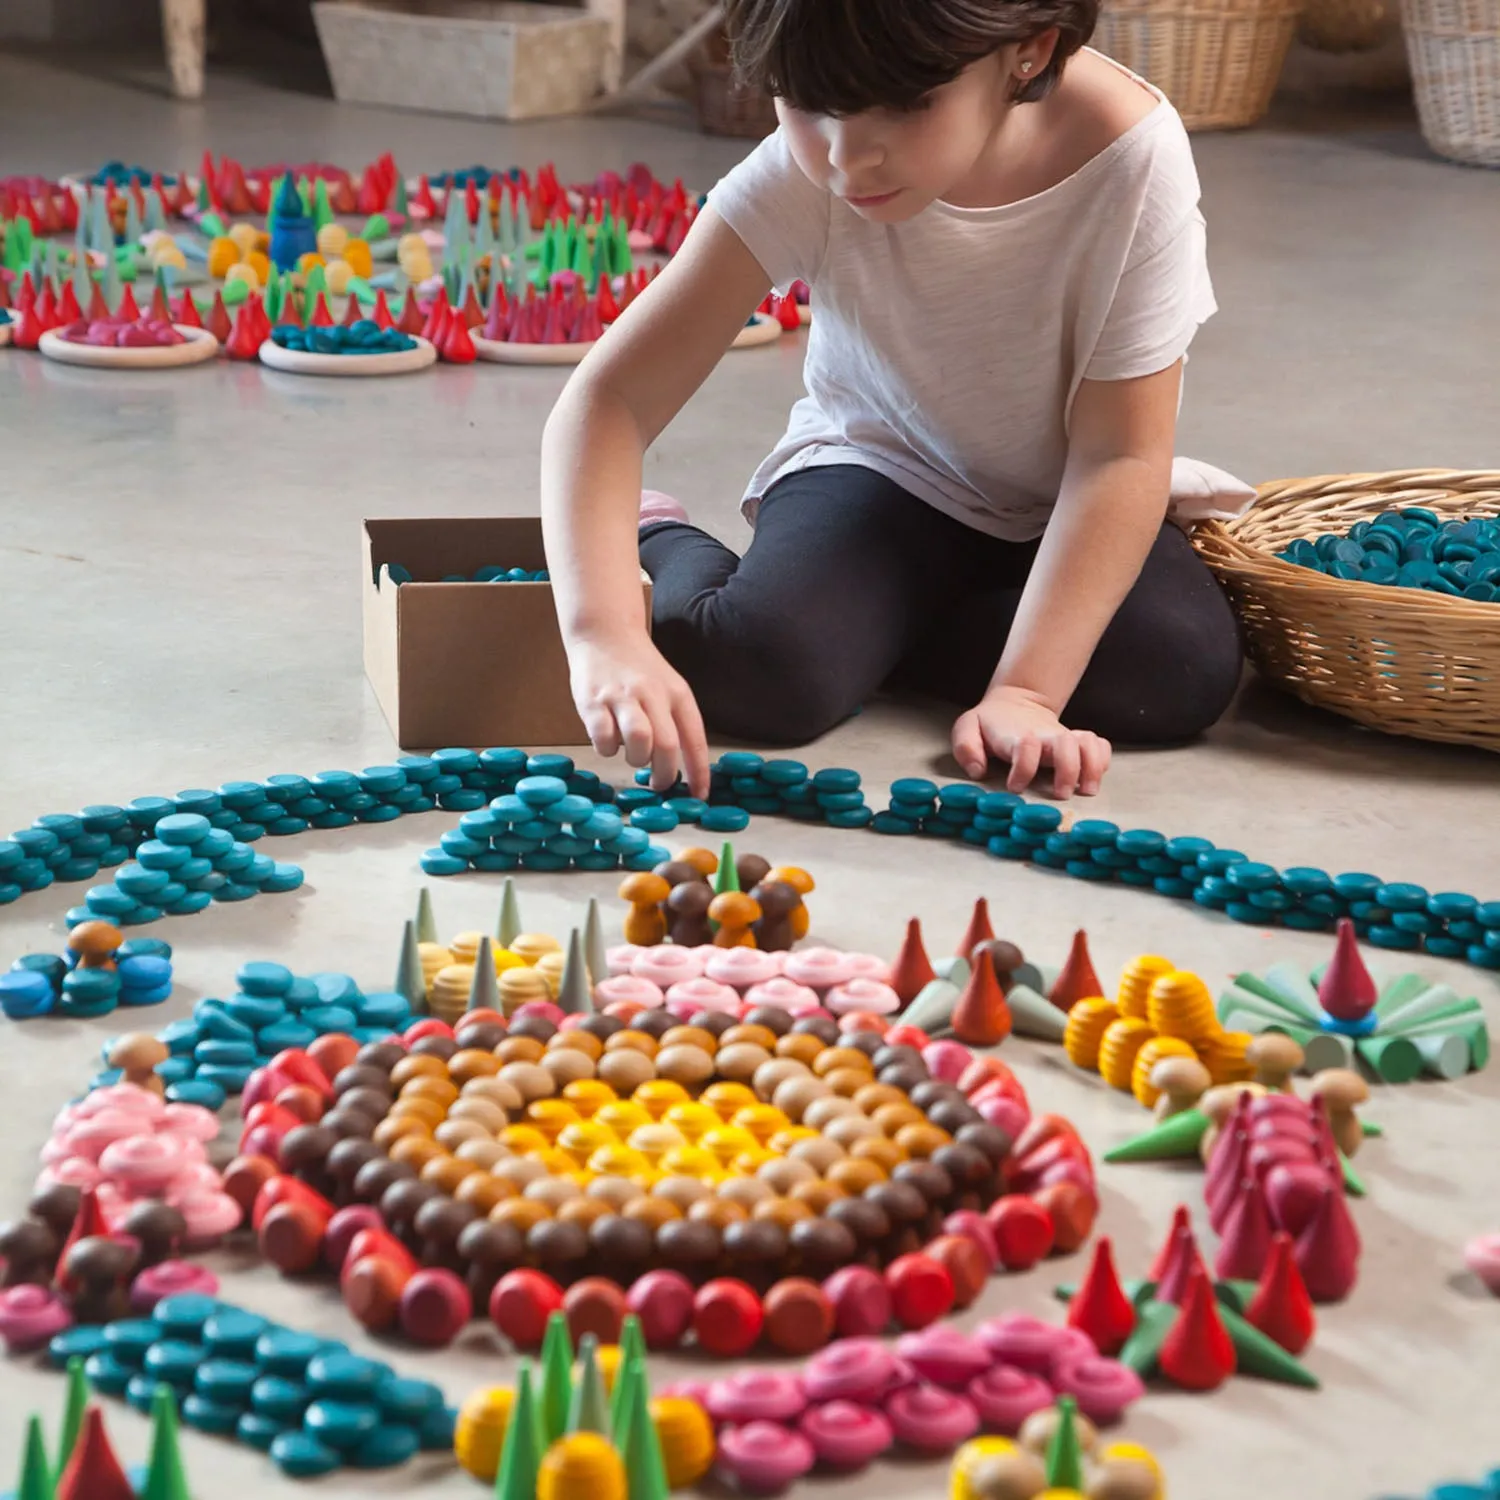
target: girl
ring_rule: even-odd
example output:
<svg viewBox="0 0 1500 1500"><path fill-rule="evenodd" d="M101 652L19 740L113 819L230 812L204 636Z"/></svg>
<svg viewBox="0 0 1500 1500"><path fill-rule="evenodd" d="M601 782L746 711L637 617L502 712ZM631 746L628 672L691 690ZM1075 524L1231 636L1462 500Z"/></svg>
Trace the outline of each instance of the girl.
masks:
<svg viewBox="0 0 1500 1500"><path fill-rule="evenodd" d="M954 757L971 778L1006 760L1013 791L1050 767L1055 796L1097 792L1115 739L1143 745L1184 740L1213 723L1229 704L1242 664L1236 625L1225 597L1168 513L1182 363L1197 327L1214 312L1196 175L1183 123L1161 94L1084 44L1093 30L1099 0L728 0L729 29L741 75L774 94L780 128L713 189L681 252L577 370L546 425L542 459L543 528L576 703L596 749L651 767L658 788L683 770L697 795L708 785L704 724L755 744L804 742L832 728L892 678L965 706L951 731ZM641 491L643 453L707 377L768 290L802 279L813 288L804 398L744 496L755 537L742 559L695 527L675 500ZM642 615L636 555L655 582L651 629Z"/></svg>

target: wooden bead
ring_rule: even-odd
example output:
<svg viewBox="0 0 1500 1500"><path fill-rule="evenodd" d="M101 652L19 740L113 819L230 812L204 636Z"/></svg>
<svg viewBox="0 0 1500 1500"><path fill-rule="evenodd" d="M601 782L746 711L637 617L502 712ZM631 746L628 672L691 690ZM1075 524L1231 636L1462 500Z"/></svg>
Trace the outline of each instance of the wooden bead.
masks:
<svg viewBox="0 0 1500 1500"><path fill-rule="evenodd" d="M409 1054L392 1068L389 1075L390 1086L398 1091L414 1079L425 1076L445 1078L449 1075L446 1064L437 1058L420 1054Z"/></svg>
<svg viewBox="0 0 1500 1500"><path fill-rule="evenodd" d="M496 1047L494 1055L502 1065L510 1063L538 1063L545 1056L546 1048L543 1043L532 1037L519 1035L512 1035Z"/></svg>
<svg viewBox="0 0 1500 1500"><path fill-rule="evenodd" d="M805 1063L810 1067L826 1048L821 1038L805 1033L793 1032L778 1039L775 1050L778 1057L791 1059Z"/></svg>
<svg viewBox="0 0 1500 1500"><path fill-rule="evenodd" d="M499 1072L501 1060L489 1051L460 1050L448 1062L448 1075L460 1088L475 1078L491 1076Z"/></svg>
<svg viewBox="0 0 1500 1500"><path fill-rule="evenodd" d="M538 1224L552 1217L550 1208L546 1204L534 1199L522 1196L503 1199L487 1214L490 1222L512 1225L524 1235Z"/></svg>

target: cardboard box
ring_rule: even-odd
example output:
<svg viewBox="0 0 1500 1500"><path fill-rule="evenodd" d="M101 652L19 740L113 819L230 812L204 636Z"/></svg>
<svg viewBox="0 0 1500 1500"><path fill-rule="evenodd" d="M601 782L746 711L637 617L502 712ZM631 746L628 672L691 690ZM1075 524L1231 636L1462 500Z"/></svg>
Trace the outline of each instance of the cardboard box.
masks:
<svg viewBox="0 0 1500 1500"><path fill-rule="evenodd" d="M453 518L445 519L367 519L363 526L363 643L365 671L400 748L413 751L450 747L578 745L588 741L572 702L566 658L549 583L442 583L445 574L472 573L490 564L536 570L546 567L539 519L534 518ZM414 581L395 586L382 569L395 562L411 572ZM651 581L641 574L646 618L650 618Z"/></svg>

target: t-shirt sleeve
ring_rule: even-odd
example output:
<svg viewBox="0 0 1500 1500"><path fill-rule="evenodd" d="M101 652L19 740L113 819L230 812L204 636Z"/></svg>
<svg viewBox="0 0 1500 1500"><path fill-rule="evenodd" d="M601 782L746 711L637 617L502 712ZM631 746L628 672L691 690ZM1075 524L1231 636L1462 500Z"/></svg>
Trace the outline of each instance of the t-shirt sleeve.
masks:
<svg viewBox="0 0 1500 1500"><path fill-rule="evenodd" d="M828 243L830 195L810 182L795 162L783 133L778 129L720 181L708 194L708 203L741 238L778 290L784 292L798 279L813 285Z"/></svg>
<svg viewBox="0 0 1500 1500"><path fill-rule="evenodd" d="M1135 234L1093 350L1084 370L1084 379L1123 380L1152 374L1169 367L1185 355L1199 326L1218 310L1208 269L1206 224L1198 205L1199 187L1184 131L1179 142L1168 137L1148 181Z"/></svg>

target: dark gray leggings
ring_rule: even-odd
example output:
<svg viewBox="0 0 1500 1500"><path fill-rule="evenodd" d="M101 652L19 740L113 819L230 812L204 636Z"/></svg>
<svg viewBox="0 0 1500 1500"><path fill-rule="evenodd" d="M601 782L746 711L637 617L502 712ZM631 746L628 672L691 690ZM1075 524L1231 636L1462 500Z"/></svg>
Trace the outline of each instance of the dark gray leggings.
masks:
<svg viewBox="0 0 1500 1500"><path fill-rule="evenodd" d="M850 465L806 469L776 482L761 504L752 543L742 558L697 528L669 521L642 528L640 557L654 584L653 635L661 651L692 687L710 730L757 744L802 744L836 726L887 684L969 707L979 701L1001 656L1038 544L996 540L944 515L872 470ZM1164 523L1132 590L1110 623L1063 717L1069 727L1092 730L1121 745L1185 742L1214 723L1226 710L1239 682L1242 652L1237 626L1226 596L1179 528Z"/></svg>

